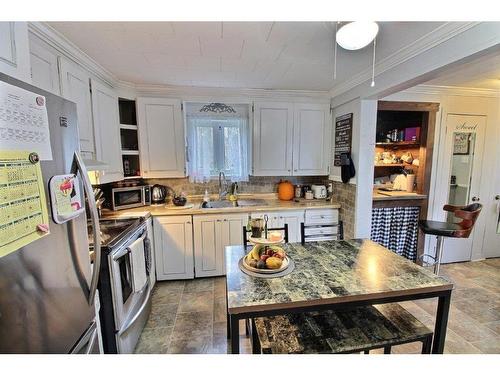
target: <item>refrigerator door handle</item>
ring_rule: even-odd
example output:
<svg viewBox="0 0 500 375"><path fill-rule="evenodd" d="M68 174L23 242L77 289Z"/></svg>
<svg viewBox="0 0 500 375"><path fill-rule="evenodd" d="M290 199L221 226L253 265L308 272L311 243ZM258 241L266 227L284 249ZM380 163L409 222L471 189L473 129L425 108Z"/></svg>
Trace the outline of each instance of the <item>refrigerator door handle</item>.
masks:
<svg viewBox="0 0 500 375"><path fill-rule="evenodd" d="M93 195L93 191L84 162L78 152L75 152L72 167L72 173L76 174L79 170L82 179L85 193L87 197L87 201L90 213L93 228L94 248L95 257L90 286L88 299L89 305L93 305L98 283L101 258L101 240L99 220L96 203Z"/></svg>

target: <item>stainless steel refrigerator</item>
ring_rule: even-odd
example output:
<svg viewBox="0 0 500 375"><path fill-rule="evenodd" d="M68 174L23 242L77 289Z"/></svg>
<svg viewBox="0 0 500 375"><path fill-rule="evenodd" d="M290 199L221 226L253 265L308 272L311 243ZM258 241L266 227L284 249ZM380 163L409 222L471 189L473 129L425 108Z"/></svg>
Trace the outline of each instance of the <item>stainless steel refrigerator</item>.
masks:
<svg viewBox="0 0 500 375"><path fill-rule="evenodd" d="M100 256L96 256L97 263L92 266L90 262L87 229L87 218L85 212L76 218L59 225L52 220L47 185L51 176L72 173L77 174L80 178L80 188L87 196L91 196L92 189L84 166L79 156L79 142L76 111L76 105L62 98L0 73L0 80L46 97L53 161L40 161L50 217L50 234L43 237L20 249L0 258L0 353L98 353L99 349L94 300L98 276ZM91 217L95 234L99 238L99 226L94 200L89 198Z"/></svg>

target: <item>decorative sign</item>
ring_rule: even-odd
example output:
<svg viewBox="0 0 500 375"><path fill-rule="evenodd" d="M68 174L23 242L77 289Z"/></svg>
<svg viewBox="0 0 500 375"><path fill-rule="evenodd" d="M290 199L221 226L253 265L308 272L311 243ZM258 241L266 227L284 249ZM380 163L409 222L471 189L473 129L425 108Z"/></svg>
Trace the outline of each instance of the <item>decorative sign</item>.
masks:
<svg viewBox="0 0 500 375"><path fill-rule="evenodd" d="M31 150L39 155L40 160L52 160L52 152L51 148L48 118L45 97L12 85L0 81L0 140L2 150L20 151Z"/></svg>
<svg viewBox="0 0 500 375"><path fill-rule="evenodd" d="M335 131L334 154L334 166L341 166L341 153L351 152L352 132L353 117L353 113L349 113L335 118Z"/></svg>
<svg viewBox="0 0 500 375"><path fill-rule="evenodd" d="M470 140L469 140L471 133L454 133L453 154L454 155L469 155Z"/></svg>
<svg viewBox="0 0 500 375"><path fill-rule="evenodd" d="M43 179L37 153L22 151L0 151L0 258L21 248L49 233L48 218Z"/></svg>

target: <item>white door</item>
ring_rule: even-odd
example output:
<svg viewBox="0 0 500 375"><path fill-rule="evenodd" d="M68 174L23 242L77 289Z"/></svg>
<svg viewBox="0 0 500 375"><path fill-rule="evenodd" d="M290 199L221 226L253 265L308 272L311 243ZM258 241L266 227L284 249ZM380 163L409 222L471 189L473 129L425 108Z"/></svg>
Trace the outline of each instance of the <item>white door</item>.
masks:
<svg viewBox="0 0 500 375"><path fill-rule="evenodd" d="M57 95L60 95L59 71L57 61L58 56L55 50L54 50L44 42L37 37L30 33L29 37L30 45L31 80L33 85Z"/></svg>
<svg viewBox="0 0 500 375"><path fill-rule="evenodd" d="M28 33L27 22L0 22L0 72L29 83L31 82L29 50Z"/></svg>
<svg viewBox="0 0 500 375"><path fill-rule="evenodd" d="M92 110L90 88L90 77L88 73L71 62L64 58L59 58L60 71L61 93L63 97L77 104L77 116L81 151L85 155L91 154L89 158L95 158L95 152L94 135L92 119Z"/></svg>
<svg viewBox="0 0 500 375"><path fill-rule="evenodd" d="M194 278L193 247L193 234L192 229L191 216L161 216L155 217L154 228L156 271L157 280L190 279Z"/></svg>
<svg viewBox="0 0 500 375"><path fill-rule="evenodd" d="M224 258L221 246L222 240L222 220L220 215L201 215L199 216L193 216L194 230L194 244L195 266L195 273L196 277L201 277L222 275L224 267Z"/></svg>
<svg viewBox="0 0 500 375"><path fill-rule="evenodd" d="M450 160L449 173L441 183L448 185L448 204L459 206L467 205L479 200L481 195L481 172L484 144L484 135L486 124L486 117L482 116L455 114L448 114L446 120L446 154ZM471 260L473 246L481 246L484 229L484 220L481 214L469 239L449 238L444 239L442 263L466 261ZM449 222L458 222L462 219L457 219L451 214L447 214L445 219Z"/></svg>
<svg viewBox="0 0 500 375"><path fill-rule="evenodd" d="M329 119L329 106L322 104L295 104L294 107L293 165L293 175L327 175L329 172L329 154L331 127L331 122Z"/></svg>
<svg viewBox="0 0 500 375"><path fill-rule="evenodd" d="M286 176L292 174L293 120L293 104L289 103L280 103L256 102L254 107L253 148L253 175L258 176Z"/></svg>
<svg viewBox="0 0 500 375"><path fill-rule="evenodd" d="M103 171L99 179L99 183L107 183L123 179L123 173L121 153L121 145L119 125L118 104L118 98L115 92L109 87L93 79L91 80L92 96L92 110L95 136L96 154L96 159L107 164L108 168Z"/></svg>
<svg viewBox="0 0 500 375"><path fill-rule="evenodd" d="M159 178L184 177L186 173L185 166L185 141L180 100L161 98L138 98L137 102L141 168L141 175L146 178Z"/></svg>

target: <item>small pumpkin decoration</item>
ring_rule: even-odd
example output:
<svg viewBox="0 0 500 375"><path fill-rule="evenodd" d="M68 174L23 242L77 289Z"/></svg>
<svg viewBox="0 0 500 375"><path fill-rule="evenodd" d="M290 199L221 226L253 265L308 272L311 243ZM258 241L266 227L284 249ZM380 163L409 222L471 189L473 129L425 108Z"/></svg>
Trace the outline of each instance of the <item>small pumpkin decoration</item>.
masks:
<svg viewBox="0 0 500 375"><path fill-rule="evenodd" d="M278 185L278 198L281 200L288 201L293 199L294 197L294 187L292 183L286 180L284 182L282 179Z"/></svg>

